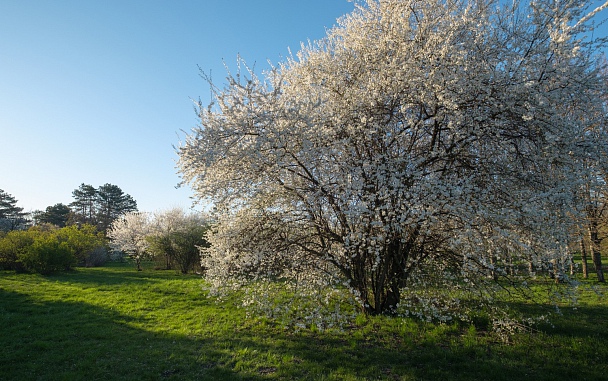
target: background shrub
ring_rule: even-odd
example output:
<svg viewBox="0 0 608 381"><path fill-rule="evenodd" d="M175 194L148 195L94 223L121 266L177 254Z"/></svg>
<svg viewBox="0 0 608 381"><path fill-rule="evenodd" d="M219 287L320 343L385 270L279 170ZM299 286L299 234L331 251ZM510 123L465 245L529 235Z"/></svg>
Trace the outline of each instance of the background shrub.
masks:
<svg viewBox="0 0 608 381"><path fill-rule="evenodd" d="M102 266L107 262L109 258L109 254L107 249L103 246L99 246L94 249L90 251L86 257L85 262L85 267L98 267Z"/></svg>
<svg viewBox="0 0 608 381"><path fill-rule="evenodd" d="M93 251L100 250L105 250L105 240L102 233L98 231L96 227L88 224L84 224L81 226L71 225L57 230L55 233L59 242L65 242L75 257L78 265L89 266L89 260L90 262ZM95 254L98 258L94 261L100 260L103 255L101 251L100 251Z"/></svg>
<svg viewBox="0 0 608 381"><path fill-rule="evenodd" d="M37 237L24 253L20 253L19 261L23 266L26 271L44 274L65 270L69 270L77 261L73 251L66 242L60 242L54 234L45 234Z"/></svg>
<svg viewBox="0 0 608 381"><path fill-rule="evenodd" d="M74 265L93 266L101 266L107 261L108 255L105 238L92 225L70 226L59 229L55 225L45 224L32 227L26 231L11 231L0 236L0 269L9 270L35 272L46 274L57 271L70 270Z"/></svg>
<svg viewBox="0 0 608 381"><path fill-rule="evenodd" d="M5 234L0 240L0 269L9 270L14 270L18 272L24 271L23 266L19 260L21 256L25 255L28 249L33 244L34 239L38 232L30 231L12 231Z"/></svg>

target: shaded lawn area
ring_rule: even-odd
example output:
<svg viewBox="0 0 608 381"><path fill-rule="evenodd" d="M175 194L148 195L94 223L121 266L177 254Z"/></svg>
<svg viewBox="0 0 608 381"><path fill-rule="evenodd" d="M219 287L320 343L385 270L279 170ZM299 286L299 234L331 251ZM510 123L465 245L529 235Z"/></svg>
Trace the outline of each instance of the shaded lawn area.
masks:
<svg viewBox="0 0 608 381"><path fill-rule="evenodd" d="M564 308L564 315L553 318L554 328L546 324L538 333L517 335L508 344L471 327L423 323L410 319L379 317L358 320L358 325L341 332L291 331L261 319L250 319L230 302L220 304L204 297L200 276L183 276L173 272L146 270L140 273L125 265L112 265L104 268L81 269L65 274L46 276L0 272L0 380L291 380L484 380L608 380L608 304L604 295L588 293L576 310Z"/></svg>

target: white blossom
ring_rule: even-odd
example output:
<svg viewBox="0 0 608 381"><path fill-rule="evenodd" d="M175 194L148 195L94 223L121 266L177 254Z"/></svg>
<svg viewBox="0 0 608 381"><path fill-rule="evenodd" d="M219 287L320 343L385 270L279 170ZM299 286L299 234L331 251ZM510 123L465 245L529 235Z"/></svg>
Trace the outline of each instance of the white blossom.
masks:
<svg viewBox="0 0 608 381"><path fill-rule="evenodd" d="M141 261L147 257L149 253L147 251L149 244L147 237L152 231L148 213L140 212L129 212L116 219L112 224L107 234L110 241L110 245L114 250L123 252L136 261L137 270L141 270Z"/></svg>
<svg viewBox="0 0 608 381"><path fill-rule="evenodd" d="M567 2L557 8L552 0L539 0L528 6L517 1L507 6L498 1L371 0L341 19L324 39L302 47L301 51L260 78L246 68L223 89L215 88L214 105L199 108L201 123L179 148L179 169L199 197L213 200L218 220L203 258L208 280L216 287L253 285L251 302L265 300L261 292L280 280L288 295L308 295L326 308L328 287L369 313L392 313L398 309L425 318L448 321L464 303L448 295L432 295L433 290L487 290L499 278L523 279L564 262L566 242L578 209L573 195L588 170L579 163L592 152L606 152L605 141L584 132L597 121L589 115L604 115L601 97L606 95L606 82L599 70L594 42L578 38L592 27L585 18L583 1ZM270 312L299 307L294 302L266 309ZM321 313L311 306L305 307L311 322Z"/></svg>

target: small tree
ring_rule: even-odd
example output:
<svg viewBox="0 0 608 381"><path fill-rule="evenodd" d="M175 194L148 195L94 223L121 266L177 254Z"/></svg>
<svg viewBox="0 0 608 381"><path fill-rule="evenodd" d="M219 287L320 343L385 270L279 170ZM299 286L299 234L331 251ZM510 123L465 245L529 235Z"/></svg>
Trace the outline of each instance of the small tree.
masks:
<svg viewBox="0 0 608 381"><path fill-rule="evenodd" d="M155 214L153 224L153 232L150 237L151 250L158 255L164 257L167 268L169 268L171 263L175 263L179 268L182 273L186 274L194 267L200 264L200 253L199 248L208 246L204 238L205 234L208 229L208 222L202 215L195 213L188 214L183 209L177 208L168 210L159 212Z"/></svg>
<svg viewBox="0 0 608 381"><path fill-rule="evenodd" d="M205 238L209 225L204 221L198 221L192 220L190 224L186 225L183 229L173 234L171 238L175 248L174 255L175 261L178 265L182 273L185 274L192 270L200 269L201 265L201 249L209 248L209 244Z"/></svg>
<svg viewBox="0 0 608 381"><path fill-rule="evenodd" d="M148 249L149 245L147 237L151 232L151 226L148 214L141 212L128 212L114 221L111 225L107 235L110 240L110 246L115 250L124 252L135 261L138 271L142 271L141 264L142 260L149 257Z"/></svg>

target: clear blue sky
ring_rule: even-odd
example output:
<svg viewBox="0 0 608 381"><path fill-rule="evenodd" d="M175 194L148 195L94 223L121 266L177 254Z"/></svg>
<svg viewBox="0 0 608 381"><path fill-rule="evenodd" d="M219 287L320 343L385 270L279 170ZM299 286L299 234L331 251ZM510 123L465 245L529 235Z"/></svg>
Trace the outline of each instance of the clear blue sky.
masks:
<svg viewBox="0 0 608 381"><path fill-rule="evenodd" d="M355 5L345 0L71 0L0 0L0 188L17 198L18 205L30 211L72 201L71 193L82 183L98 186L108 183L117 185L137 200L140 210L151 211L177 206L190 207L192 193L189 188L175 189L180 180L175 169L176 154L173 147L197 122L192 100L201 97L206 104L209 100L209 88L199 76L198 65L220 82L225 76L223 60L233 69L238 54L261 70L268 60L277 63L288 54L288 48L298 52L301 41L321 39L338 17L351 11Z"/></svg>
<svg viewBox="0 0 608 381"><path fill-rule="evenodd" d="M145 0L109 0L99 1L77 0L1 0L0 5L0 187L18 200L18 205L30 211L73 201L71 193L82 183L98 186L107 183L115 184L136 199L140 210L151 211L177 206L190 207L192 193L189 188L175 189L180 180L175 169L176 154L173 147L197 122L192 100L200 98L208 104L209 88L199 76L198 65L207 72L211 70L214 79L221 82L225 76L223 60L234 69L238 54L261 70L268 60L277 63L288 54L288 47L297 53L301 41L322 38L338 17L351 11L355 5L345 0Z"/></svg>

